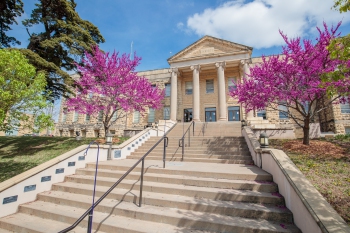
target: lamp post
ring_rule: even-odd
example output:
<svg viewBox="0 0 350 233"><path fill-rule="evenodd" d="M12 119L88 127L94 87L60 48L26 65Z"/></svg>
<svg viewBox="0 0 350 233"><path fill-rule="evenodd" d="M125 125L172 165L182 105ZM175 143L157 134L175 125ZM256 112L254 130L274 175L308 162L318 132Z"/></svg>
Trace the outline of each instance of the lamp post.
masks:
<svg viewBox="0 0 350 233"><path fill-rule="evenodd" d="M107 160L111 160L111 149L113 137L113 133L112 135L109 131L106 135L106 144L109 145L108 151Z"/></svg>
<svg viewBox="0 0 350 233"><path fill-rule="evenodd" d="M78 131L74 132L76 133L76 140L81 140L80 132Z"/></svg>
<svg viewBox="0 0 350 233"><path fill-rule="evenodd" d="M262 134L261 132L259 139L261 149L262 148L268 148L269 146L268 138L267 134L263 132Z"/></svg>

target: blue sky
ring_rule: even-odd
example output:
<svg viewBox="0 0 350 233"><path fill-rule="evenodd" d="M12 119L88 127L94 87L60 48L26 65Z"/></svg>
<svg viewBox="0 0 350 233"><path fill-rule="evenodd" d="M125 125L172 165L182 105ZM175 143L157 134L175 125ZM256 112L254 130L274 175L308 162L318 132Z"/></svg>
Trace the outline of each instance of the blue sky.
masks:
<svg viewBox="0 0 350 233"><path fill-rule="evenodd" d="M340 31L344 34L350 34L350 20L349 13L341 14L331 9L333 0L260 0L248 1L238 0L234 1L212 0L76 0L77 5L76 9L82 19L88 20L99 28L106 41L99 46L106 51L118 51L122 53L130 53L133 41L133 49L142 60L138 70L149 70L169 67L167 61L169 57L180 51L205 35L209 35L253 47L253 57L274 54L281 52L282 39L278 31L281 30L291 37L300 36L304 38L315 38L316 34L315 26L322 26L323 21L329 24L335 24L341 20L343 21ZM19 25L14 27L10 34L22 41L22 47L27 47L28 34L20 22L23 19L28 18L37 0L25 0L25 14L19 19ZM32 32L41 28L31 28Z"/></svg>

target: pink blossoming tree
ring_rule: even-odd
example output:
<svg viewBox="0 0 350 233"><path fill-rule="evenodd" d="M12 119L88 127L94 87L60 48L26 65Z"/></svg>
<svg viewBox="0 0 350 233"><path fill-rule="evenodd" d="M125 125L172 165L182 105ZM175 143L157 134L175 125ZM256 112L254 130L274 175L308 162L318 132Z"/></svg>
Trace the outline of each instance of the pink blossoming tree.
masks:
<svg viewBox="0 0 350 233"><path fill-rule="evenodd" d="M269 57L262 56L262 62L251 68L249 77L241 83L237 83L237 89L230 91L230 96L238 98L239 103L243 104L247 111L254 110L261 110L267 108L274 110L278 110L294 121L298 125L303 128L303 144L309 145L309 134L310 128L309 124L317 117L319 112L331 106L332 102L343 102L349 98L350 84L349 78L341 79L324 83L322 82L321 77L326 73L334 71L343 62L338 59L331 59L329 52L327 47L332 39L338 36L337 31L340 24L329 30L326 24L324 24L324 30L318 29L319 36L315 44L309 39L301 40L300 38L290 39L281 32L280 32L286 44L283 48L282 55L278 55ZM330 87L333 91L331 95L327 95L327 88L329 93Z"/></svg>
<svg viewBox="0 0 350 233"><path fill-rule="evenodd" d="M141 77L136 74L135 69L141 59L135 55L132 61L128 55L124 53L121 57L116 51L111 54L102 52L96 45L93 49L93 54L85 53L86 58L82 61L82 65L76 65L81 76L76 82L77 90L78 94L74 97L67 99L66 103L67 111L75 111L82 114L88 114L93 117L97 117L102 118L102 122L104 127L105 133L109 132L109 127L120 118L125 116L126 112L136 111L143 112L148 108L159 108L164 95L160 89L152 87L150 82L145 77Z"/></svg>

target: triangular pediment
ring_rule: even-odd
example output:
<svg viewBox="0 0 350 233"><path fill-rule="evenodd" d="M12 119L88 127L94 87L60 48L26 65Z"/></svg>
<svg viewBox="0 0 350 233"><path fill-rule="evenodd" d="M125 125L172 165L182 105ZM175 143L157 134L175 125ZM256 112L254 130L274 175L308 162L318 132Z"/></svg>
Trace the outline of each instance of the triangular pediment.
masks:
<svg viewBox="0 0 350 233"><path fill-rule="evenodd" d="M243 45L209 36L204 36L204 37L179 52L168 59L168 64L184 61L199 59L214 57L247 53L251 54L253 48Z"/></svg>

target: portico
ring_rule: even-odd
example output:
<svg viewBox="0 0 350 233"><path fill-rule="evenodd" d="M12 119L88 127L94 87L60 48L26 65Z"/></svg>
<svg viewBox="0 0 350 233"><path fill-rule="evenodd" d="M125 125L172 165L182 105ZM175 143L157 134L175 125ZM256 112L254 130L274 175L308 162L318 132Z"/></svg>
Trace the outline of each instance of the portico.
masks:
<svg viewBox="0 0 350 233"><path fill-rule="evenodd" d="M218 121L239 120L244 113L237 102L229 96L229 87L234 88L233 80L236 82L242 79L249 70L249 63L252 51L251 47L238 44L209 36L205 36L167 60L170 66L169 72L171 72L170 119L174 121L180 121L184 119L184 112L192 110L192 119L195 121ZM228 107L238 107L238 113L236 110L236 115L228 114Z"/></svg>

